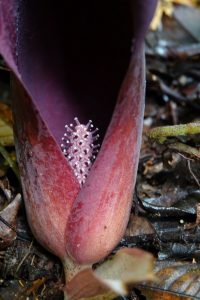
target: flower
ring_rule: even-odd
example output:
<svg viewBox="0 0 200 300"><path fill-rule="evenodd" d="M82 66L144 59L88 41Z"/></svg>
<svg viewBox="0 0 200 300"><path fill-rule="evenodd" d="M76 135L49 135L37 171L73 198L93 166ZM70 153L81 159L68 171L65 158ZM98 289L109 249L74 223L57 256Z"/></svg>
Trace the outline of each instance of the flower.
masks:
<svg viewBox="0 0 200 300"><path fill-rule="evenodd" d="M86 125L80 123L76 116L74 119L76 123L75 127L71 122L70 126L65 125L66 131L62 139L61 149L63 153L66 157L69 163L72 168L77 179L81 187L84 183L90 171L91 165L95 158L96 158L94 154L99 152L97 148L101 145L94 145L94 142L100 137L98 133L95 137L94 135L99 129L92 130L93 126L91 119Z"/></svg>
<svg viewBox="0 0 200 300"><path fill-rule="evenodd" d="M133 1L131 10L127 1L78 1L62 1L56 4L50 1L36 1L0 0L0 52L14 73L12 80L13 96L13 110L15 122L16 148L18 161L21 173L22 184L28 221L35 236L42 245L61 258L68 269L74 264L81 266L94 263L104 258L117 244L122 237L128 221L138 163L142 129L144 105L145 83L143 44L144 37L156 5L156 0ZM63 155L59 146L64 124L69 123L76 114L84 125L91 117L105 135L102 141L102 146L82 188L70 165ZM131 56L129 51L132 37L135 41ZM124 80L116 103L117 93L123 78Z"/></svg>

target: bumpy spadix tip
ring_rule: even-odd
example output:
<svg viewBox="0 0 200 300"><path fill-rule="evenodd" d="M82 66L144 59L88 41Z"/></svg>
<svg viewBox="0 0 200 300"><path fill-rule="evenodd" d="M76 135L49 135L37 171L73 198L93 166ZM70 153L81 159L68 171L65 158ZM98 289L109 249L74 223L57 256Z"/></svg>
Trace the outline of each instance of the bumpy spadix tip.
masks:
<svg viewBox="0 0 200 300"><path fill-rule="evenodd" d="M74 117L75 124L71 123L70 125L65 125L66 132L64 134L62 138L62 142L61 147L62 151L69 163L73 170L76 177L77 177L78 181L81 186L84 184L92 164L95 158L95 154L98 152L99 144L93 145L99 138L99 134L93 135L98 131L98 127L93 131L94 126L91 120L85 125L80 123L77 117Z"/></svg>

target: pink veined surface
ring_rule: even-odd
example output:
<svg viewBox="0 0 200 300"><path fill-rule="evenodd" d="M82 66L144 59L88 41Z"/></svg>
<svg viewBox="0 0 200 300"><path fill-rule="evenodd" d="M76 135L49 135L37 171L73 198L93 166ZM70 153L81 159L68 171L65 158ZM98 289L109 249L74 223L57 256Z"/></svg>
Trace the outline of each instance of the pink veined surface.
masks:
<svg viewBox="0 0 200 300"><path fill-rule="evenodd" d="M54 139L50 135L45 125L37 111L30 101L30 99L19 83L13 80L13 91L15 95L13 105L15 117L15 126L16 140L17 156L20 169L27 216L31 229L35 236L42 245L62 259L66 256L65 244L65 230L67 221L71 208L71 206L78 193L80 187L72 171L65 158Z"/></svg>
<svg viewBox="0 0 200 300"><path fill-rule="evenodd" d="M112 119L99 154L88 176L86 183L80 191L76 199L73 204L66 230L66 247L69 254L74 260L80 263L92 263L100 260L110 253L123 236L129 217L138 164L142 130L145 92L145 81L144 58L143 51L133 55L131 63L124 81Z"/></svg>

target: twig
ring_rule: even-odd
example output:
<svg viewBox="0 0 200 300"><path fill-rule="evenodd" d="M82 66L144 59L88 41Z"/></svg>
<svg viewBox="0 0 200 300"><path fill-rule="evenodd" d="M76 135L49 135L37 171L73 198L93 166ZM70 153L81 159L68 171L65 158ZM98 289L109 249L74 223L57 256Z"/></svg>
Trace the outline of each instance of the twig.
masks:
<svg viewBox="0 0 200 300"><path fill-rule="evenodd" d="M200 188L200 184L196 176L192 170L191 167L191 162L188 160L187 159L188 168L192 176L196 182L199 188Z"/></svg>
<svg viewBox="0 0 200 300"><path fill-rule="evenodd" d="M16 270L16 274L20 268L25 260L28 256L30 253L31 247L32 249L33 242L34 241L32 241L29 247L27 252L22 259L18 266Z"/></svg>
<svg viewBox="0 0 200 300"><path fill-rule="evenodd" d="M188 135L199 134L200 132L200 123L190 123L186 124L183 124L171 126L167 126L157 127L150 130L147 134L148 137L160 143L164 143L167 137L174 137Z"/></svg>
<svg viewBox="0 0 200 300"><path fill-rule="evenodd" d="M170 143L172 144L167 145L168 148L179 152L182 152L194 158L199 159L200 159L200 151L197 149L188 145L182 143L176 142L174 143Z"/></svg>
<svg viewBox="0 0 200 300"><path fill-rule="evenodd" d="M4 218L0 216L0 221L5 225L11 229L15 232L17 232L15 228L13 227L15 226L13 226L7 222Z"/></svg>

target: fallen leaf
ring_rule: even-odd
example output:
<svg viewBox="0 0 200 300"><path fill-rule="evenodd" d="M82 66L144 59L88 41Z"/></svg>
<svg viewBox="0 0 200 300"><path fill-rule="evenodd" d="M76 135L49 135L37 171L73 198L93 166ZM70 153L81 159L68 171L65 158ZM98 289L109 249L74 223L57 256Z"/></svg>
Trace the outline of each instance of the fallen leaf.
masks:
<svg viewBox="0 0 200 300"><path fill-rule="evenodd" d="M20 180L19 171L18 166L16 162L16 158L15 155L13 155L12 151L11 153L6 150L6 148L0 145L0 154L2 155L5 160L4 166L8 167L9 166L13 171L18 179ZM3 166L2 169L3 171Z"/></svg>
<svg viewBox="0 0 200 300"><path fill-rule="evenodd" d="M10 280L8 284L7 285L2 287L1 290L0 300L11 300L9 299L16 300L25 300L30 299L39 300L39 298L37 295L37 291L45 282L45 278L41 278L29 283L30 282L28 282L24 280Z"/></svg>
<svg viewBox="0 0 200 300"><path fill-rule="evenodd" d="M14 146L14 141L12 123L12 114L11 110L9 106L1 102L0 103L0 144L3 146Z"/></svg>
<svg viewBox="0 0 200 300"><path fill-rule="evenodd" d="M170 17L171 17L174 11L174 4L178 4L181 5L194 7L198 6L198 1L196 0L159 0L158 3L156 11L153 19L151 23L150 27L152 30L156 30L160 25L164 14ZM185 9L187 9L186 7Z"/></svg>
<svg viewBox="0 0 200 300"><path fill-rule="evenodd" d="M200 42L200 25L199 21L200 17L200 10L191 7L181 6L177 6L177 7L174 11L174 16L177 21L185 28L187 32L189 32L194 39L198 42Z"/></svg>
<svg viewBox="0 0 200 300"><path fill-rule="evenodd" d="M128 226L126 230L125 236L134 236L148 234L155 234L155 230L150 222L147 218L141 217L135 215L131 215L130 218Z"/></svg>
<svg viewBox="0 0 200 300"><path fill-rule="evenodd" d="M172 16L173 10L173 4L171 0L159 0L157 6L156 11L153 19L150 25L150 27L152 30L156 30L160 25L162 20L163 14L166 14L168 16Z"/></svg>
<svg viewBox="0 0 200 300"><path fill-rule="evenodd" d="M2 249L6 246L13 242L13 241L16 237L16 233L15 229L16 223L16 218L21 202L21 196L22 195L18 194L17 195L11 203L5 208L0 212L0 248Z"/></svg>
<svg viewBox="0 0 200 300"><path fill-rule="evenodd" d="M144 198L142 201L143 206L145 210L149 212L158 214L158 213L162 216L179 216L179 217L196 215L197 211L196 210L197 206L199 203L200 199L200 195L199 190L193 191L193 190L189 192L180 192L178 196L176 197L175 198L173 194L163 195L160 197ZM171 203L170 205L170 201L171 199Z"/></svg>
<svg viewBox="0 0 200 300"><path fill-rule="evenodd" d="M39 278L32 282L31 287L28 288L26 292L27 296L30 296L32 294L34 295L39 288L45 283L46 279L44 278Z"/></svg>
<svg viewBox="0 0 200 300"><path fill-rule="evenodd" d="M72 300L85 299L95 300L112 299L119 295L127 295L130 285L147 280L151 280L155 279L152 270L154 261L153 256L149 253L139 249L135 248L132 249L126 248L123 249L118 251L115 256L108 260L98 267L93 271L90 269L86 269L77 274L69 283L66 288L68 299Z"/></svg>
<svg viewBox="0 0 200 300"><path fill-rule="evenodd" d="M200 291L199 287L200 277L200 264L182 263L177 262L177 263L162 262L158 262L155 270L155 274L159 279L159 281L150 283L139 288L144 296L146 296L148 300L154 300L161 299L165 300L188 299L200 299Z"/></svg>

